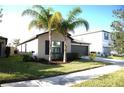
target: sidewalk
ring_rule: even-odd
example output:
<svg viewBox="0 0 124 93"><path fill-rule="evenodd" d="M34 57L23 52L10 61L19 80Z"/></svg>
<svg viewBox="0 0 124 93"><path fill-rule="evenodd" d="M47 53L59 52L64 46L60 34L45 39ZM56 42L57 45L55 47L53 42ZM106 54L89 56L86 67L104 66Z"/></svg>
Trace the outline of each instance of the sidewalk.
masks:
<svg viewBox="0 0 124 93"><path fill-rule="evenodd" d="M32 80L20 82L10 83L0 85L3 87L40 87L55 86L70 86L74 84L82 82L82 80L88 80L92 78L95 78L102 75L114 72L122 68L120 67L122 66L116 65L109 65L107 66L96 68L89 70L77 72L65 75L63 75L52 77L41 79L36 80Z"/></svg>

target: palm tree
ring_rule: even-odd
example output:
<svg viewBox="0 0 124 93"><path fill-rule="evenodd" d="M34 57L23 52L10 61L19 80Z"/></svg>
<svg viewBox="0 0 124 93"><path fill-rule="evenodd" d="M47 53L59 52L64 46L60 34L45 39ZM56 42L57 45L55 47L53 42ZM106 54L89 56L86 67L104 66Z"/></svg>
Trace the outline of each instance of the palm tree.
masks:
<svg viewBox="0 0 124 93"><path fill-rule="evenodd" d="M56 24L50 24L53 22L57 22L55 23L59 22L59 20L57 21L59 14L61 18L61 13L59 12L55 12L53 15L53 11L52 8L44 8L43 6L39 5L34 5L32 8L34 9L27 9L23 11L22 16L24 15L28 15L33 17L33 18L29 25L29 30L33 27L35 26L36 27L40 29L44 29L44 31L49 31L49 62L51 62L52 52L52 32L50 32L54 29L55 25Z"/></svg>
<svg viewBox="0 0 124 93"><path fill-rule="evenodd" d="M0 12L0 18L2 18L3 14L2 13L3 9L1 7ZM2 22L2 19L0 19L0 22Z"/></svg>
<svg viewBox="0 0 124 93"><path fill-rule="evenodd" d="M14 39L13 42L12 42L15 47L16 49L17 47L20 43L20 39Z"/></svg>
<svg viewBox="0 0 124 93"><path fill-rule="evenodd" d="M82 12L80 8L78 7L76 8L75 8L71 11L69 13L67 19L63 19L61 22L59 27L58 30L64 37L64 51L63 62L66 62L67 60L66 56L67 50L67 40L68 32L70 31L74 31L75 28L79 26L84 25L86 28L87 31L89 29L89 25L87 21L81 18L77 18L77 15L81 13Z"/></svg>

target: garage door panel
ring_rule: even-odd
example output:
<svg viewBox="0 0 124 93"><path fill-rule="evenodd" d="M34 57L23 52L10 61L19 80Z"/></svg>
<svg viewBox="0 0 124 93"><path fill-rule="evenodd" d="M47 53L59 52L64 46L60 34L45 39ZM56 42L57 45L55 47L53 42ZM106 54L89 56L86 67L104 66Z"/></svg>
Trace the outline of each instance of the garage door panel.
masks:
<svg viewBox="0 0 124 93"><path fill-rule="evenodd" d="M81 56L87 56L88 54L88 46L82 46L76 45L72 45L71 48L72 48L72 52L80 53L78 54Z"/></svg>

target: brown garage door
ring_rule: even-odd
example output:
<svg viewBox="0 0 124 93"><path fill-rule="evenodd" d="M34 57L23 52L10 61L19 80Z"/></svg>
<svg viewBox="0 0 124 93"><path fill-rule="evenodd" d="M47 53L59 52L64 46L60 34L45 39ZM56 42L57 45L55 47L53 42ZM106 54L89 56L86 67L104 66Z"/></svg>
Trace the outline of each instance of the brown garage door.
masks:
<svg viewBox="0 0 124 93"><path fill-rule="evenodd" d="M71 51L74 52L79 53L80 56L87 56L88 54L88 46L75 45L72 45L71 47Z"/></svg>

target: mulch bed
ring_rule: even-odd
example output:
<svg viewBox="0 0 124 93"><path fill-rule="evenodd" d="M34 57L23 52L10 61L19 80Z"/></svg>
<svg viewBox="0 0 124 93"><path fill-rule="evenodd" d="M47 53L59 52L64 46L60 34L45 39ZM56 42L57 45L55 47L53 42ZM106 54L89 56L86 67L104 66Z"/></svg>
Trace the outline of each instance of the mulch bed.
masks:
<svg viewBox="0 0 124 93"><path fill-rule="evenodd" d="M53 61L49 63L52 64L66 64L70 62L65 62L65 63L62 61Z"/></svg>

